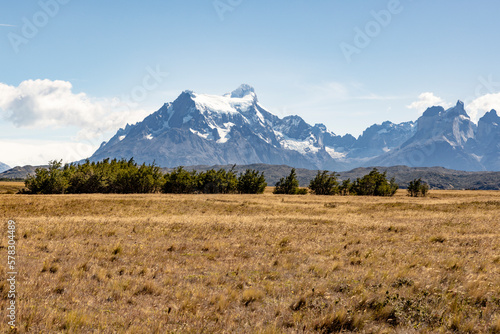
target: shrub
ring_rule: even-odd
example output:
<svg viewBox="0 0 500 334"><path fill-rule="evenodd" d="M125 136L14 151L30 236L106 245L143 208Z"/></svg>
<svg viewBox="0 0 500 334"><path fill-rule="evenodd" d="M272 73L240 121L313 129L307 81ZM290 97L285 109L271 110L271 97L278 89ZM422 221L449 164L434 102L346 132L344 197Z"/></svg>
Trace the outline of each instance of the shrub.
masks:
<svg viewBox="0 0 500 334"><path fill-rule="evenodd" d="M408 196L415 197L419 197L419 196L423 197L427 196L427 195L429 188L428 184L424 183L419 177L419 179L415 179L408 184Z"/></svg>
<svg viewBox="0 0 500 334"><path fill-rule="evenodd" d="M319 171L314 179L310 181L309 188L314 194L319 195L334 195L339 193L339 184L337 180L337 174L334 172L328 175L328 171L321 172Z"/></svg>
<svg viewBox="0 0 500 334"><path fill-rule="evenodd" d="M139 167L132 158L128 161L124 160L112 160L106 159L100 162L93 162L87 161L82 164L67 164L62 167L62 161L50 161L48 169L42 168L37 168L34 175L30 175L27 179L25 183L27 189L24 193L37 194L58 194L69 193L73 194L86 193L151 193L159 191L164 181L160 168L154 165L148 165L144 164Z"/></svg>
<svg viewBox="0 0 500 334"><path fill-rule="evenodd" d="M349 190L349 192L356 195L371 196L393 196L396 192L399 186L395 183L395 179L393 177L389 182L387 179L386 172L382 173L378 172L378 171L375 167L369 174L357 179L352 185Z"/></svg>
<svg viewBox="0 0 500 334"><path fill-rule="evenodd" d="M259 174L259 172L255 170L248 169L238 177L237 188L239 193L246 194L259 194L263 193L267 185L265 180L264 173Z"/></svg>
<svg viewBox="0 0 500 334"><path fill-rule="evenodd" d="M172 172L164 175L165 182L163 188L163 193L169 193L186 194L195 192L197 189L197 177L195 171L190 172L186 171L182 166L177 168Z"/></svg>
<svg viewBox="0 0 500 334"><path fill-rule="evenodd" d="M61 169L62 161L58 161L54 160L49 162L49 166L48 169L42 168L37 168L35 171L35 175L29 175L26 180L25 183L27 190L26 192L32 194L64 194L68 188L69 184L67 179L63 173Z"/></svg>
<svg viewBox="0 0 500 334"><path fill-rule="evenodd" d="M295 168L292 168L291 172L290 173L287 177L283 178L282 178L276 183L275 187L276 187L273 193L276 194L285 194L292 195L299 194L299 192L304 195L304 190L299 190L299 183L297 179L296 174ZM308 190L305 190L306 194Z"/></svg>
<svg viewBox="0 0 500 334"><path fill-rule="evenodd" d="M350 179L350 178L348 179L343 181L341 185L339 187L339 191L340 195L345 196L349 195L352 187L352 183Z"/></svg>
<svg viewBox="0 0 500 334"><path fill-rule="evenodd" d="M198 188L202 193L211 194L222 194L235 193L237 190L237 178L234 172L234 167L229 171L222 169L216 171L213 169L200 173L197 177L197 184Z"/></svg>

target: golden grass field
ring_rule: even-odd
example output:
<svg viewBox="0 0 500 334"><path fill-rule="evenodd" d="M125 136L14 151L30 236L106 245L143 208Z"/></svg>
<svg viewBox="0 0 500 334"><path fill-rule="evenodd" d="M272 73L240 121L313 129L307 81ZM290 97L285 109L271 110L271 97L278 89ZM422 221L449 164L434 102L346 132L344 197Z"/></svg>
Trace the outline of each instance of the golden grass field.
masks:
<svg viewBox="0 0 500 334"><path fill-rule="evenodd" d="M17 222L18 278L18 333L332 333L336 332L387 333L500 333L500 191L432 191L428 198L409 198L402 189L393 198L272 195L269 189L262 195L68 195L38 196L0 194L0 214L4 231L0 248L2 253L1 308L5 313L7 298L6 270L7 221L14 218ZM6 317L1 315L0 331L9 332Z"/></svg>

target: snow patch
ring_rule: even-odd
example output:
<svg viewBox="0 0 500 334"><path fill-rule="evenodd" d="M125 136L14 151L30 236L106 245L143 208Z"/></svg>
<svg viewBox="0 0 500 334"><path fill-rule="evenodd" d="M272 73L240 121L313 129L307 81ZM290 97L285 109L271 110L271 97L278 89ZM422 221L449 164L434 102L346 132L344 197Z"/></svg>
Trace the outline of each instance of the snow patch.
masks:
<svg viewBox="0 0 500 334"><path fill-rule="evenodd" d="M198 109L205 113L215 113L238 114L247 111L255 102L255 94L251 94L241 97L233 97L229 94L222 96L211 95L203 94L199 94L193 93L193 99Z"/></svg>
<svg viewBox="0 0 500 334"><path fill-rule="evenodd" d="M119 141L123 141L121 140L125 139L126 135L123 135L118 137Z"/></svg>
<svg viewBox="0 0 500 334"><path fill-rule="evenodd" d="M148 134L148 135L144 137L144 138L148 140L152 140L153 138L152 134Z"/></svg>
<svg viewBox="0 0 500 334"><path fill-rule="evenodd" d="M209 139L210 135L210 133L202 133L198 131L194 130L190 128L189 130L194 134L195 134L204 139Z"/></svg>
<svg viewBox="0 0 500 334"><path fill-rule="evenodd" d="M340 152L335 151L335 149L330 147L325 147L326 152L334 159L341 159L345 157L346 155L346 153Z"/></svg>
<svg viewBox="0 0 500 334"><path fill-rule="evenodd" d="M266 138L260 133L258 133L258 137L265 142L269 144L273 143L272 142L272 140L268 138Z"/></svg>
<svg viewBox="0 0 500 334"><path fill-rule="evenodd" d="M189 122L189 121L193 119L194 118L190 115L186 116L183 118L183 124L185 124Z"/></svg>
<svg viewBox="0 0 500 334"><path fill-rule="evenodd" d="M293 150L303 154L310 153L316 153L321 149L319 148L314 146L312 142L308 140L303 141L299 141L288 138L284 136L286 139L281 140L280 142L282 146L284 149Z"/></svg>
<svg viewBox="0 0 500 334"><path fill-rule="evenodd" d="M232 127L236 125L235 124L230 122L226 122L228 123L224 123L224 127L226 128L222 128L218 127L217 129L220 139L215 142L219 143L226 143L231 137L229 134L231 130Z"/></svg>

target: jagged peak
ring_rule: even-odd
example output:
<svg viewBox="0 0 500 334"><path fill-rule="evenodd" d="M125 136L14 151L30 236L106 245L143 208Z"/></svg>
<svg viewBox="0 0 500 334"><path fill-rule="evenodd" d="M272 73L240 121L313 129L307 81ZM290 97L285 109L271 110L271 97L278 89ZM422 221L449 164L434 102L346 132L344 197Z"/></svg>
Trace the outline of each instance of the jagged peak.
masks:
<svg viewBox="0 0 500 334"><path fill-rule="evenodd" d="M253 87L247 84L242 84L235 90L231 93L231 97L234 98L242 98L246 96L251 94L255 95L255 91Z"/></svg>
<svg viewBox="0 0 500 334"><path fill-rule="evenodd" d="M430 117L437 116L443 112L444 112L444 108L441 106L435 106L425 109L427 110L423 113L423 117Z"/></svg>
<svg viewBox="0 0 500 334"><path fill-rule="evenodd" d="M494 109L490 110L492 111L487 112L484 116L479 119L479 122L494 123L500 124L500 118L498 115L496 110Z"/></svg>
<svg viewBox="0 0 500 334"><path fill-rule="evenodd" d="M451 117L455 117L461 115L466 117L469 118L469 116L465 110L464 102L463 102L460 100L458 100L455 106L446 110L446 116Z"/></svg>

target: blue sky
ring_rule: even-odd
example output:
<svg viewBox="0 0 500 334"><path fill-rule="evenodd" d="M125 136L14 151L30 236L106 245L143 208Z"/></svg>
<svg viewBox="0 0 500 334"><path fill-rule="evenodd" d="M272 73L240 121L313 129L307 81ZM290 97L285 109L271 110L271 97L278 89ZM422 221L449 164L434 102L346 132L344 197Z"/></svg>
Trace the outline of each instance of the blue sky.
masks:
<svg viewBox="0 0 500 334"><path fill-rule="evenodd" d="M427 0L352 1L260 0L215 0L87 1L75 0L3 1L0 22L0 161L11 165L40 164L52 159L76 160L91 155L101 142L108 139L120 126L138 121L187 89L202 93L225 94L245 82L255 87L261 104L280 117L292 114L300 115L310 124L321 122L337 134L350 133L357 136L368 126L388 120L395 122L416 120L426 107L436 104L448 106L462 99L474 120L492 107L500 109L499 22L500 5L499 1Z"/></svg>

